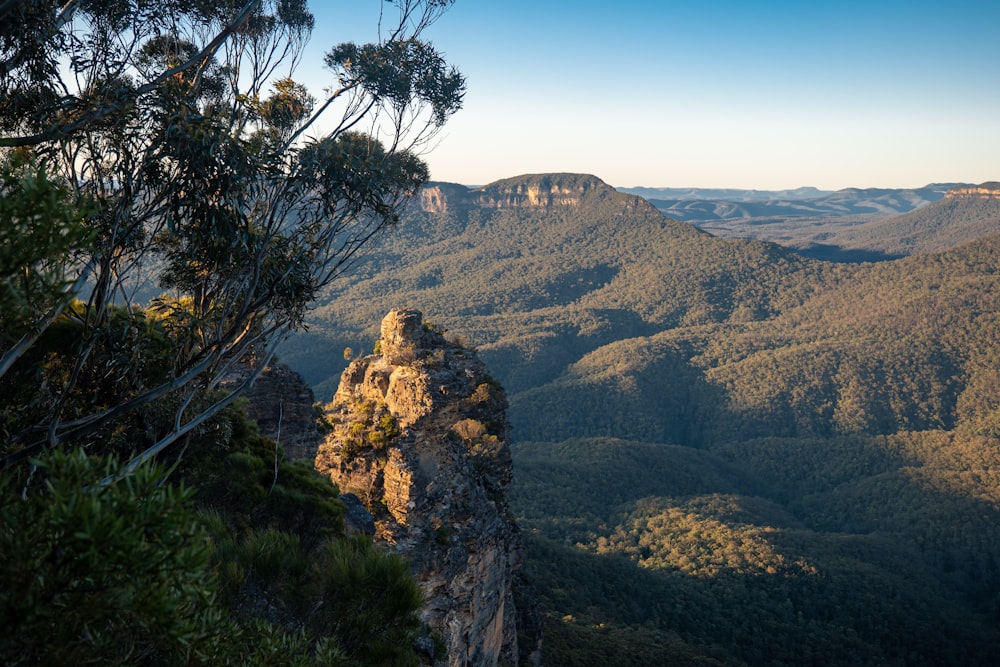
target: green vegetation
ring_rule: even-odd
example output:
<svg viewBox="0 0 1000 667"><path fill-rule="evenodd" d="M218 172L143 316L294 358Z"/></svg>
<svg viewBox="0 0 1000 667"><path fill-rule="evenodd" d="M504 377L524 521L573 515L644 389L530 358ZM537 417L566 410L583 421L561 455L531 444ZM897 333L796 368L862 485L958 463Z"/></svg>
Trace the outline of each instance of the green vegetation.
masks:
<svg viewBox="0 0 1000 667"><path fill-rule="evenodd" d="M462 102L464 82L419 35L451 1L389 1L382 30L389 42L337 45L325 56L336 86L319 102L294 80L268 78L296 63L314 23L303 1L240 4L195 2L67 3L56 11L34 11L30 2L0 6L0 144L4 165L0 177L0 451L2 660L8 664L416 664L419 595L405 564L344 533L338 491L306 466L292 464L244 418L237 397L285 338L309 319L313 330L282 351L327 396L344 362L329 349L361 349L386 311L403 303L433 313L441 329L465 333L509 392L516 446L513 509L524 518L530 579L543 599L548 625L546 664L991 665L1000 646L1000 496L1000 318L1000 236L978 236L996 213L967 209L972 243L877 265L827 265L765 243L715 239L587 176L559 175L512 179L484 188L485 207L463 199L444 213L404 212L404 201L429 175L408 145L427 139ZM486 477L497 433L487 417L475 415L454 433L472 449ZM381 447L399 428L372 406L360 406L370 417L357 432L357 447ZM328 108L346 112L334 135L296 143ZM574 201L525 207L523 192L547 190ZM375 254L359 253L406 213ZM336 281L338 289L309 317L306 309ZM499 400L487 383L475 392L485 407ZM936 233L906 241L913 249L939 242ZM940 206L908 219L920 228ZM231 371L242 364L251 370L233 385ZM369 126L384 142L349 129Z"/></svg>
<svg viewBox="0 0 1000 667"><path fill-rule="evenodd" d="M289 464L277 444L260 436L246 416L239 397L273 358L275 347L297 328L316 294L342 276L361 247L397 221L404 200L428 178L427 167L410 148L432 136L461 104L465 80L419 35L450 6L450 0L386 2L378 27L387 37L374 44L334 46L324 58L335 84L319 102L291 77L315 22L304 1L139 2L1 3L0 8L0 554L0 663L12 665L88 664L209 665L417 665L420 594L406 562L344 533L338 490L306 464ZM327 110L344 114L330 135L298 141ZM395 423L382 420L379 433L392 434Z"/></svg>
<svg viewBox="0 0 1000 667"><path fill-rule="evenodd" d="M954 247L996 232L1000 226L1000 199L992 198L963 196L948 198L899 216L883 217L858 225L844 226L826 237L823 243L851 250L861 249L883 253L892 256L900 256L939 251Z"/></svg>
<svg viewBox="0 0 1000 667"><path fill-rule="evenodd" d="M218 5L184 0L165 4L143 0L135 3L70 3L55 10L20 2L0 5L0 223L1 378L22 357L37 355L34 346L50 327L76 327L75 338L64 354L64 372L41 379L61 396L17 416L20 421L1 445L4 455L30 456L57 445L105 441L110 423L142 410L174 410L161 421L169 429L150 428L131 442L127 466L136 466L177 443L230 404L271 358L277 345L300 326L315 296L343 275L361 248L397 221L405 199L428 179L427 167L410 148L430 138L461 105L465 80L419 35L451 5L450 0L388 2L378 25L387 37L374 44L333 45L323 60L335 83L319 101L292 78L315 23L305 1L256 0ZM127 361L128 350L153 314L172 341L157 378L122 376L129 369L150 362L139 353ZM81 381L100 376L123 385L120 401L90 406L67 397L91 391ZM343 114L329 135L300 141L320 120L334 113ZM235 391L211 394L240 364L251 368ZM111 343L119 359L102 358ZM371 136L350 129L368 126ZM80 305L68 310L73 295Z"/></svg>
<svg viewBox="0 0 1000 667"><path fill-rule="evenodd" d="M466 202L443 213L411 212L395 235L362 265L342 295L317 309L311 334L294 342L286 357L293 364L320 340L364 341L383 310L402 302L432 312L442 327L465 334L508 391L514 435L512 505L526 534L528 576L541 596L546 614L545 661L551 665L664 664L837 664L990 665L1000 640L995 620L1000 592L1000 479L1000 375L1000 236L986 235L944 251L875 264L824 264L764 243L718 239L660 216L649 206L586 177L551 176L549 184L584 190L575 206L496 208ZM489 186L482 191L493 198L540 182L527 177ZM331 385L325 370L309 377L321 390Z"/></svg>
<svg viewBox="0 0 1000 667"><path fill-rule="evenodd" d="M26 469L5 472L0 479L2 565L0 607L6 629L0 649L4 664L187 664L410 665L418 663L414 645L420 629L417 613L422 599L405 561L374 548L367 538L345 538L337 489L307 465L286 463L274 443L261 437L238 409L231 409L216 426L231 433L227 441L208 436L189 443L193 453L175 464L173 473L147 463L111 484L107 480L121 474L115 459L89 457L80 450L50 454Z"/></svg>
<svg viewBox="0 0 1000 667"><path fill-rule="evenodd" d="M936 452L947 436L930 434L892 441L876 438L806 443L796 439L749 442L734 450L716 452L624 441L581 440L558 443L519 443L515 450L515 506L528 536L528 575L542 595L546 618L546 664L604 664L597 647L629 637L614 664L642 664L624 656L642 655L655 664L803 664L849 664L857 660L920 665L988 665L1000 641L993 623L998 580L990 565L999 543L997 504L972 495L996 495L996 480L972 483L997 462L968 463L967 454L982 451L982 442L920 464L915 454ZM949 480L949 490L931 487L929 480ZM594 646L593 653L582 654L579 646Z"/></svg>
<svg viewBox="0 0 1000 667"><path fill-rule="evenodd" d="M50 179L42 167L31 163L28 156L20 152L13 152L0 165L0 192L18 194L0 198L0 342L5 350L30 331L31 326L49 311L65 304L72 297L72 286L68 280L68 271L62 258L73 253L90 239L91 233L82 222L87 213L85 202L72 206L69 189Z"/></svg>

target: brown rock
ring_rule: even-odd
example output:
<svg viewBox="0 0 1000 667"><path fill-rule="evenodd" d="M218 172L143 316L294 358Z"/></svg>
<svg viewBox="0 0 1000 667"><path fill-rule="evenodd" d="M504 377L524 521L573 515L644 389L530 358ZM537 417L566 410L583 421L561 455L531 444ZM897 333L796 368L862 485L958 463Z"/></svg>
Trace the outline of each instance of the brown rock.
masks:
<svg viewBox="0 0 1000 667"><path fill-rule="evenodd" d="M280 443L287 457L292 460L308 460L314 458L322 438L317 427L317 416L314 406L315 400L312 390L299 374L283 365L274 365L266 368L244 395L248 400L248 415L257 422L261 434Z"/></svg>
<svg viewBox="0 0 1000 667"><path fill-rule="evenodd" d="M348 367L326 415L334 428L320 447L314 464L344 491L356 494L375 517L377 538L408 559L426 597L421 616L430 629L441 636L447 648L447 660L435 664L488 666L520 663L516 625L520 616L537 617L537 607L521 596L521 606L534 613L518 613L513 590L522 559L520 536L507 505L506 491L511 479L505 394L473 352L446 341L440 334L424 327L419 310L394 310L383 320L378 354L357 360ZM525 653L537 653L538 636Z"/></svg>
<svg viewBox="0 0 1000 667"><path fill-rule="evenodd" d="M968 198L991 199L1000 199L1000 182L986 182L978 185L966 186L957 186L952 188L945 193L946 198Z"/></svg>

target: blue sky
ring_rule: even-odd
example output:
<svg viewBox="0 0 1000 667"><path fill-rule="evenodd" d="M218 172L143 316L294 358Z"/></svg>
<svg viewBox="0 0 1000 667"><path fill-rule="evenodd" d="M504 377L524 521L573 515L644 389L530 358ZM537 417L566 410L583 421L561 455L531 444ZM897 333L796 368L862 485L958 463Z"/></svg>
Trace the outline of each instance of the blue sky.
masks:
<svg viewBox="0 0 1000 667"><path fill-rule="evenodd" d="M449 123L426 158L434 179L477 185L525 173L561 171L591 173L616 186L780 188L915 187L934 182L1000 180L1000 1L955 3L912 1L767 2L526 0L460 0L425 34L468 78L465 106ZM378 0L353 0L345 3L312 3L317 19L311 59L336 42L373 40Z"/></svg>

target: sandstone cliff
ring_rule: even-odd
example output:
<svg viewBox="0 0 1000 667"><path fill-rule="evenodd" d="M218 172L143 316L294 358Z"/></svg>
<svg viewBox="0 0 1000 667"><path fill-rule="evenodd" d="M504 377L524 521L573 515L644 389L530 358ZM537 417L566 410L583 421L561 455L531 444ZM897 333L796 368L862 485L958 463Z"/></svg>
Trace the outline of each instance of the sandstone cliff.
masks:
<svg viewBox="0 0 1000 667"><path fill-rule="evenodd" d="M436 664L484 666L519 663L526 657L538 664L539 637L529 638L519 652L517 629L519 617L532 617L532 610L515 609L514 590L521 561L520 537L508 509L506 491L511 479L511 461L507 442L506 397L473 352L446 341L442 335L426 327L418 310L394 310L383 320L376 354L352 362L344 372L337 392L326 413L333 429L320 447L314 464L343 490L360 497L375 517L376 537L409 559L426 597L422 618L443 641L447 654L430 656Z"/></svg>
<svg viewBox="0 0 1000 667"><path fill-rule="evenodd" d="M986 182L979 185L965 186L959 186L952 188L946 192L945 196L950 199L957 198L972 198L995 199L1000 199L1000 182Z"/></svg>
<svg viewBox="0 0 1000 667"><path fill-rule="evenodd" d="M248 401L248 415L258 423L261 434L280 443L287 457L292 460L314 459L322 438L317 428L317 416L314 409L314 396L312 390L299 374L283 365L273 365L265 369L245 395Z"/></svg>
<svg viewBox="0 0 1000 667"><path fill-rule="evenodd" d="M422 211L433 213L440 213L474 207L490 209L542 208L579 205L583 197L590 193L602 191L615 192L612 188L596 177L588 175L572 174L537 174L501 180L478 189L471 190L458 185L447 183L432 183L421 190L419 201Z"/></svg>

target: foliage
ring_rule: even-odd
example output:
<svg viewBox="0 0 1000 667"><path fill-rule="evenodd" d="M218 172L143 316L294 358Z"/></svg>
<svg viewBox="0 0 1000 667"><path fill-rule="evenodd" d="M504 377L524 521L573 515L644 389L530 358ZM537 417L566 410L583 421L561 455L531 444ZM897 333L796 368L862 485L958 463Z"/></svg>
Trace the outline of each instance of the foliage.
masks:
<svg viewBox="0 0 1000 667"><path fill-rule="evenodd" d="M402 202L429 177L417 152L461 105L465 81L420 34L451 5L450 0L403 0L383 3L376 44L335 46L326 59L334 82L319 101L292 77L315 21L303 0L249 0L237 3L141 0L129 3L72 2L56 7L34 1L0 3L0 316L0 454L3 458L3 659L8 664L413 664L419 595L404 561L344 537L338 490L307 465L291 463L249 424L237 399L272 357L277 344L300 325L314 296L344 274L368 242L396 222ZM340 115L330 134L304 140L304 133L329 115ZM391 433L396 425L382 421L379 432Z"/></svg>
<svg viewBox="0 0 1000 667"><path fill-rule="evenodd" d="M336 488L308 465L287 463L274 443L259 436L241 410L232 407L223 413L229 438L204 433L167 478L163 469L146 464L123 476L117 461L57 451L31 468L16 468L2 475L2 504L3 596L0 614L9 629L0 648L5 664L117 664L143 662L170 664L296 664L303 665L414 664L420 593L406 562L373 546L369 540L343 537L343 511Z"/></svg>
<svg viewBox="0 0 1000 667"><path fill-rule="evenodd" d="M113 308L102 328L88 328L86 308L81 302L75 302L58 315L0 380L0 395L3 399L0 450L4 455L17 457L30 450L30 445L45 437L45 431L35 426L55 414L69 422L89 413L109 410L135 391L166 382L175 352L175 343L159 321L149 318L141 311ZM175 394L167 394L160 402L143 412L134 412L77 440L77 446L128 456L134 454L135 448L151 441L151 436L169 429L173 410L181 399ZM77 354L84 339L89 350L88 365L80 364ZM212 423L206 423L201 430L212 429Z"/></svg>
<svg viewBox="0 0 1000 667"><path fill-rule="evenodd" d="M5 664L77 664L142 662L157 656L170 662L210 662L224 645L228 628L222 611L214 602L214 588L209 564L210 546L188 507L192 490L163 484L163 471L150 466L141 467L117 484L102 485L100 480L118 469L113 459L90 459L78 452L56 453L34 464L33 476L25 480L8 471L0 478L3 525L0 538L4 555L2 568L3 624L2 656ZM19 497L22 486L31 492L25 500Z"/></svg>
<svg viewBox="0 0 1000 667"><path fill-rule="evenodd" d="M547 611L546 664L803 664L988 664L1000 641L995 625L998 591L997 450L1000 346L998 340L1000 237L988 234L945 251L874 264L823 264L766 244L717 239L670 220L589 177L552 176L511 179L450 200L447 213L410 212L400 234L388 240L339 297L316 309L310 336L297 340L288 360L313 356L312 340L364 340L367 326L400 300L433 309L443 328L467 332L509 392L515 443L511 505L528 537L527 567ZM576 205L503 208L481 202L542 183L583 191ZM308 380L324 388L338 372L317 368ZM476 438L476 415L455 437Z"/></svg>
<svg viewBox="0 0 1000 667"><path fill-rule="evenodd" d="M365 400L352 400L348 406L348 411L343 416L331 418L331 429L343 431L340 436L342 443L342 456L352 457L366 448L381 450L391 441L402 433L397 419L389 410L383 401Z"/></svg>
<svg viewBox="0 0 1000 667"><path fill-rule="evenodd" d="M848 664L857 659L900 660L908 664L981 664L1000 641L992 622L999 580L991 562L1000 545L997 520L996 441L941 432L880 437L801 440L787 437L719 445L714 452L636 442L592 440L514 444L516 474L512 500L528 539L528 569L547 611L546 662L602 664L601 659L585 660L575 644L562 644L568 634L583 643L626 630L640 644L634 650L664 650L657 662L686 664L688 651L729 664L801 664L803 654L822 664ZM684 643L663 649L672 633Z"/></svg>
<svg viewBox="0 0 1000 667"><path fill-rule="evenodd" d="M43 166L32 164L23 153L14 153L0 166L0 343L5 351L40 318L53 309L66 304L71 285L67 278L69 271L67 259L74 256L91 238L82 221L87 211L85 205L72 203L70 190L48 176Z"/></svg>
<svg viewBox="0 0 1000 667"><path fill-rule="evenodd" d="M412 649L421 628L416 614L422 603L422 593L410 573L408 564L401 559L373 548L369 539L362 535L354 538L329 542L314 563L320 580L316 614L311 620L315 627L331 627L346 650L362 664L399 666L419 664Z"/></svg>
<svg viewBox="0 0 1000 667"><path fill-rule="evenodd" d="M168 373L156 383L128 385L118 401L97 407L76 403L41 412L12 435L23 452L37 452L42 446L96 440L109 423L171 395L174 412L134 456L133 466L180 440L234 400L254 375L224 395L212 393L238 363L261 369L281 341L302 324L305 312L320 290L342 276L367 242L396 221L403 201L429 177L416 152L461 105L465 79L419 36L452 2L417 0L385 3L379 26L385 37L359 48L350 43L333 47L325 60L335 79L319 101L292 77L315 22L304 1L249 0L235 4L172 0L165 3L69 3L56 9L33 2L0 5L0 146L16 149L28 167L5 177L3 215L16 221L17 243L5 244L3 302L44 296L16 312L22 321L4 332L1 373L30 352L34 337L15 345L20 330L43 331L56 320L71 284L85 305L73 314L83 333L66 355L69 371L59 379L67 396L82 392L76 381L99 372L95 353L115 313L142 313L137 297L148 298L151 280L170 292L152 303L165 330L175 337ZM302 139L320 118L340 116L329 135ZM7 269L21 276L17 285L8 280Z"/></svg>

